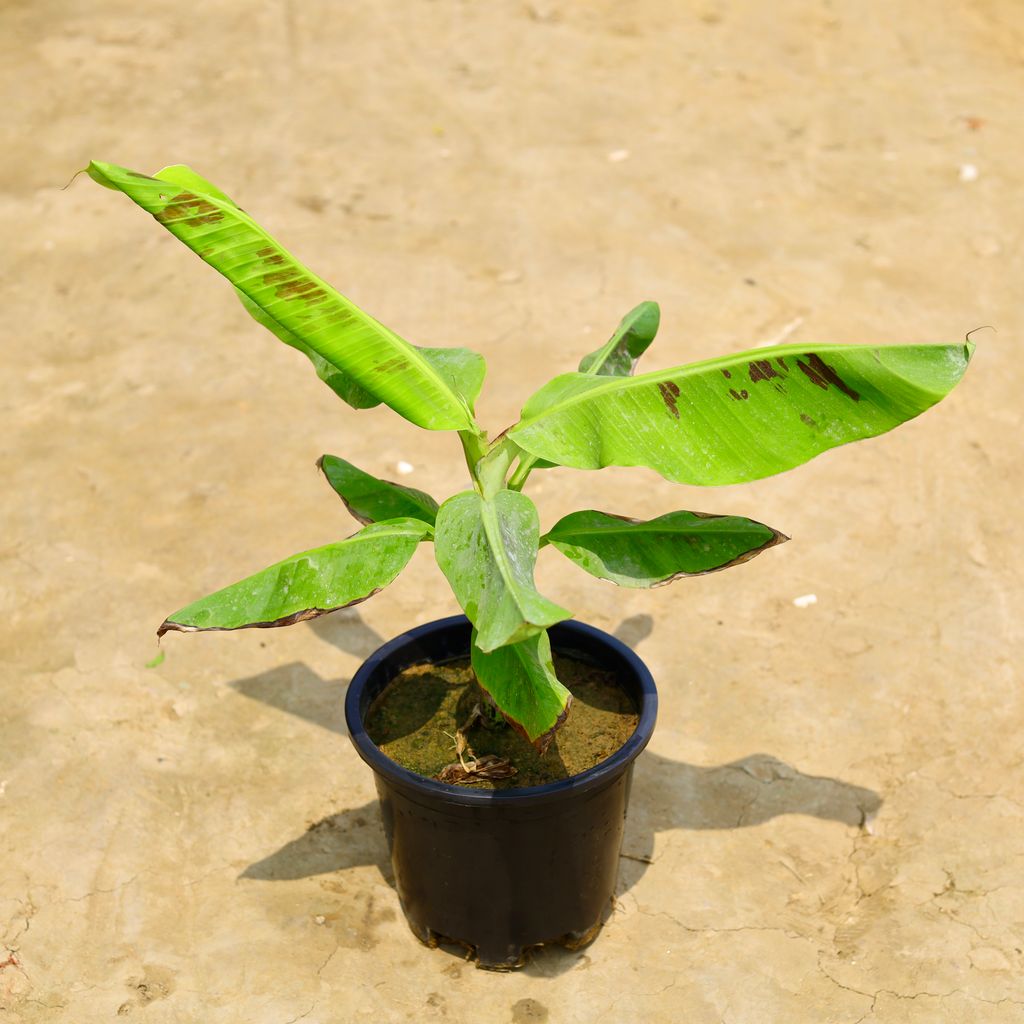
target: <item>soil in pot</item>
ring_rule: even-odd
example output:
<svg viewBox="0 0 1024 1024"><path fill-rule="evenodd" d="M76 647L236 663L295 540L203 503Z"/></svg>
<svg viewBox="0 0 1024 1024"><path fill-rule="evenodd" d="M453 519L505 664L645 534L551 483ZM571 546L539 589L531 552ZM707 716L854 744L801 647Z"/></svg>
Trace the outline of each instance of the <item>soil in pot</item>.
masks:
<svg viewBox="0 0 1024 1024"><path fill-rule="evenodd" d="M367 734L383 753L403 767L424 776L475 788L504 789L542 785L575 775L601 763L623 745L636 729L638 717L635 705L616 680L615 674L567 654L554 654L555 673L574 696L570 713L543 757L520 733L493 717L466 658L408 667L390 682L372 704L364 720ZM460 735L466 743L460 758L458 748Z"/></svg>

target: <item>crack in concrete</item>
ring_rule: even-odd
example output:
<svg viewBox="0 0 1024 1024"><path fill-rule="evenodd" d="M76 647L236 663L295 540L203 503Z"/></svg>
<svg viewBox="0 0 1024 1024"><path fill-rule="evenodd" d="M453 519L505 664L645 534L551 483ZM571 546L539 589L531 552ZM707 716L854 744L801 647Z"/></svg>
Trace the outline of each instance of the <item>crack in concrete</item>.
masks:
<svg viewBox="0 0 1024 1024"><path fill-rule="evenodd" d="M694 934L721 934L745 932L770 932L783 934L790 938L806 941L813 941L810 937L780 926L757 926L747 925L728 927L696 927L687 925L671 914L666 911L651 911L643 909L638 904L637 911L641 914L648 917L662 917L666 918L684 930Z"/></svg>
<svg viewBox="0 0 1024 1024"><path fill-rule="evenodd" d="M144 872L139 872L126 881L115 886L109 889L104 889L98 888L78 897L65 897L51 902L48 906L53 906L71 902L81 902L91 898L97 895L114 893L134 883Z"/></svg>
<svg viewBox="0 0 1024 1024"><path fill-rule="evenodd" d="M289 1020L284 1024L296 1024L296 1022L305 1018L314 1010L319 1000L315 1000L305 1012Z"/></svg>
<svg viewBox="0 0 1024 1024"><path fill-rule="evenodd" d="M947 787L940 781L917 770L914 774L918 777L930 783L941 792L957 800L1005 800L1024 812L1024 802L1018 800L1003 793L959 793Z"/></svg>
<svg viewBox="0 0 1024 1024"><path fill-rule="evenodd" d="M819 952L817 963L818 970L827 980L840 989L869 998L873 1001L867 1012L853 1024L860 1024L873 1015L879 998L884 995L902 1001L911 1001L921 998L933 998L941 1001L956 995L989 1005L1001 1005L1005 1003L1024 1006L1024 1002L1007 997L997 1000L990 1000L958 988L942 993L923 991L911 993L902 993L895 990L883 988L870 992L846 985L839 981L826 970L821 962L822 953Z"/></svg>
<svg viewBox="0 0 1024 1024"><path fill-rule="evenodd" d="M341 948L340 943L336 943L334 948L317 969L316 974L318 978L321 976L322 972L328 965Z"/></svg>
<svg viewBox="0 0 1024 1024"><path fill-rule="evenodd" d="M194 887L213 875L224 871L235 870L233 864L224 864L211 869L195 879L182 881L182 885L188 887Z"/></svg>
<svg viewBox="0 0 1024 1024"><path fill-rule="evenodd" d="M15 897L10 901L18 903L22 907L23 919L23 927L19 933L5 940L4 944L13 952L17 952L20 946L20 941L30 929L32 919L39 910L31 900L24 900ZM18 918L14 917L9 925L5 926L4 933L5 936Z"/></svg>

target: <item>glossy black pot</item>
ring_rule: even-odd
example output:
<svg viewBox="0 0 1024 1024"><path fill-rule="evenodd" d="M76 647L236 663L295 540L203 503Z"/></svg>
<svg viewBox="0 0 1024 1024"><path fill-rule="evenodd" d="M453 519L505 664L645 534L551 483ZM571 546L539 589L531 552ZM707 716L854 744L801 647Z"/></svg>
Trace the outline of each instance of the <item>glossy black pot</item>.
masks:
<svg viewBox="0 0 1024 1024"><path fill-rule="evenodd" d="M586 772L542 786L490 791L448 785L408 771L384 755L367 736L362 721L372 701L395 676L410 665L443 661L468 654L472 627L464 616L455 616L419 626L382 646L357 671L347 691L345 709L348 731L359 755L374 771L400 902L414 933L428 945L447 940L471 946L481 967L508 968L522 964L527 948L556 941L577 949L596 935L611 909L634 761L652 737L658 698L650 671L628 647L605 632L572 620L550 628L552 647L614 672L637 706L640 718L635 732L615 754Z"/></svg>

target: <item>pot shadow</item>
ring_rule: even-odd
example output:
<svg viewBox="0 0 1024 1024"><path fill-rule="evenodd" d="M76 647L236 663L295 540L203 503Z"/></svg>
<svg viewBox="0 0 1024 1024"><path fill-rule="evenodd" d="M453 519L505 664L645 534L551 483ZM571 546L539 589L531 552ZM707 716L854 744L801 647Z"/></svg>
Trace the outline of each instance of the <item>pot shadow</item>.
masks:
<svg viewBox="0 0 1024 1024"><path fill-rule="evenodd" d="M263 881L290 881L341 871L360 866L376 866L386 883L394 888L394 879L384 837L379 804L375 799L363 805L330 815L308 826L304 833L262 859L249 865L238 877Z"/></svg>
<svg viewBox="0 0 1024 1024"><path fill-rule="evenodd" d="M230 687L245 696L296 716L335 733L348 735L344 720L344 695L348 679L323 679L303 663L293 662L254 676L232 682ZM343 609L332 614L311 620L308 625L319 638L346 653L364 659L385 642L353 609Z"/></svg>
<svg viewBox="0 0 1024 1024"><path fill-rule="evenodd" d="M759 825L781 815L802 814L852 827L864 827L878 812L883 799L872 790L830 777L808 775L769 754L754 754L720 766L698 766L646 751L637 759L620 865L617 896L634 887L652 862L658 831L736 829ZM290 881L366 866L376 866L386 884L395 887L376 799L359 807L340 811L309 826L303 833L245 868L238 879L269 882ZM344 736L343 705L347 679L324 680L302 663L292 663L230 685L240 693ZM320 638L349 653L365 658L383 642L362 620L351 610L332 625L328 616L309 623ZM546 946L532 956L524 971L551 978L589 961L586 950L570 951L559 946ZM651 616L639 615L623 621L614 635L634 647L652 632ZM448 951L464 957L464 951L454 947Z"/></svg>

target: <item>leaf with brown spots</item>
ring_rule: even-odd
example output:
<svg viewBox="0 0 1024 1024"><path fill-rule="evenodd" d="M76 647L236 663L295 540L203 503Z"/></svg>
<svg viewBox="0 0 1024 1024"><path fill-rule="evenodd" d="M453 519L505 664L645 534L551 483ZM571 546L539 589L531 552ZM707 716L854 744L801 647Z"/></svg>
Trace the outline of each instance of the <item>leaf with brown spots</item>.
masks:
<svg viewBox="0 0 1024 1024"><path fill-rule="evenodd" d="M410 421L427 429L467 431L479 435L472 411L473 395L463 393L459 386L464 380L478 389L482 374L482 358L463 349L450 350L441 360L433 359L375 320L300 263L223 192L183 165L166 168L151 179L107 163L91 162L87 173L101 184L123 192L233 284L248 299L247 308L259 310L258 320L280 337L294 338L287 342L335 368L375 402L350 389L358 407L383 402Z"/></svg>
<svg viewBox="0 0 1024 1024"><path fill-rule="evenodd" d="M381 400L361 386L349 375L324 359L295 335L278 322L246 295L236 289L237 294L243 306L253 319L271 332L281 341L305 355L312 364L318 377L339 397L354 409L372 408L381 404Z"/></svg>
<svg viewBox="0 0 1024 1024"><path fill-rule="evenodd" d="M508 431L508 437L532 458L574 468L595 469L610 465L650 467L671 481L704 485L730 484L755 479L790 469L831 448L881 434L922 413L944 397L963 376L974 348L970 342L944 345L842 346L774 346L631 377L595 377L578 373L559 375L526 402L520 422Z"/></svg>

